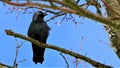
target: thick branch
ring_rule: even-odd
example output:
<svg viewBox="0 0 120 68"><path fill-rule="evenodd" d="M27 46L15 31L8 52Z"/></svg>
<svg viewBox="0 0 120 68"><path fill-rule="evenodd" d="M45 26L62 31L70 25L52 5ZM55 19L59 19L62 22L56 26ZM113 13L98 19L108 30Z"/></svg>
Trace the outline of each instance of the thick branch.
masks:
<svg viewBox="0 0 120 68"><path fill-rule="evenodd" d="M68 7L75 11L76 11L77 14L83 16L87 18L90 18L91 19L99 22L105 24L116 28L120 26L116 25L117 24L112 22L114 21L108 18L106 18L100 15L96 14L93 13L83 8L78 6L78 4L77 4L71 0L64 0L64 1Z"/></svg>
<svg viewBox="0 0 120 68"><path fill-rule="evenodd" d="M8 35L20 38L31 42L39 46L40 47L52 49L63 53L68 54L76 58L82 59L83 60L91 64L96 67L109 68L111 68L111 66L106 65L95 61L89 58L79 54L71 51L69 50L63 49L65 48L60 48L60 47L47 44L42 43L36 40L29 37L27 37L23 35L12 32L14 31L9 30L5 30L7 35Z"/></svg>
<svg viewBox="0 0 120 68"><path fill-rule="evenodd" d="M112 44L112 48L113 46L114 50L119 58L120 60L120 20L114 20L114 23L117 23L115 24L119 26L116 30L115 28L111 29L111 32L115 33L114 34L114 36L112 37L110 37ZM120 10L120 6L118 2L118 0L102 0L106 6L106 9L109 17L112 16L112 17L119 16L120 16L120 12L119 14ZM111 27L111 26L110 25L110 27Z"/></svg>
<svg viewBox="0 0 120 68"><path fill-rule="evenodd" d="M58 3L66 7L54 6L54 7L50 5L43 4L31 2L24 3L10 2L6 2L6 3L14 6L18 6L25 7L23 6L30 7L35 7L46 8L54 10L58 10L66 13L71 13L81 16L92 19L93 20L97 21L110 26L117 27L115 28L120 27L111 21L114 21L110 18L106 18L100 15L96 14L93 13L85 9L80 7L81 6L77 6L79 5L75 3L71 0L65 0L61 2L62 1L57 0L53 0L53 2Z"/></svg>

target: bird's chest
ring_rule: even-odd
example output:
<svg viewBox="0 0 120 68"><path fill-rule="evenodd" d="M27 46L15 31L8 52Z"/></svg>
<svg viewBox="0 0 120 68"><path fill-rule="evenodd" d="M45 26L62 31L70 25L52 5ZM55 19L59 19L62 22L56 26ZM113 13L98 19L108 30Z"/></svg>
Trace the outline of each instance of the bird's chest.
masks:
<svg viewBox="0 0 120 68"><path fill-rule="evenodd" d="M40 34L45 32L46 26L44 24L40 23L37 23L32 26L33 33L35 33Z"/></svg>

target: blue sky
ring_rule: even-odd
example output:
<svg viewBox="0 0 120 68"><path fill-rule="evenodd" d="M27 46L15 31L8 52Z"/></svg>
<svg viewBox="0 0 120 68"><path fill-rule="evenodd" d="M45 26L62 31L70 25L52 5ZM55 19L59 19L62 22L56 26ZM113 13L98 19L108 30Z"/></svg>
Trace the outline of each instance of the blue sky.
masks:
<svg viewBox="0 0 120 68"><path fill-rule="evenodd" d="M65 48L81 54L103 63L116 67L120 67L120 61L112 49L111 46L103 43L104 42L109 44L110 44L110 41L108 37L106 31L105 33L104 27L100 24L98 24L98 22L90 20L91 19L81 18L77 18L79 17L74 15L75 19L80 23L75 26L75 24L71 21L63 21L60 25L56 24L54 24L63 18L61 17L56 19L48 22L47 23L51 28L50 34L48 38L47 43ZM10 29L13 30L13 31L27 36L27 31L29 26L31 22L33 13L29 14L24 14L21 12L16 21L16 17L18 14L18 12L15 12L7 14L5 13L11 11L7 9L13 6L3 6L3 3L0 2L0 23L1 23L0 26L0 62L10 65L13 65L13 63L15 56L16 48L17 44L15 40L17 39L18 43L21 44L24 40L16 38L9 36L6 35L4 30L6 29ZM26 61L24 62L18 62L18 64L19 68L24 68L29 67L34 68L39 67L50 68L48 67L55 68L66 67L66 65L62 56L60 56L59 52L50 49L46 49L45 54L45 62L44 60L43 64L34 64L32 60L32 52L31 43L27 41L25 41L22 47L21 47L19 51L19 55L17 59L17 61L20 61L26 59ZM72 57L64 54L68 61L70 65L70 67L74 67L73 61L75 61L76 60ZM86 67L91 67L91 65L82 61L82 63L79 63L79 68L83 67L82 65L84 62ZM49 13L49 15L45 17L45 20L49 19L51 15ZM90 9L92 8L93 10L92 6ZM83 37L84 39L81 38ZM102 42L99 41L104 41ZM29 9L28 11L30 11Z"/></svg>

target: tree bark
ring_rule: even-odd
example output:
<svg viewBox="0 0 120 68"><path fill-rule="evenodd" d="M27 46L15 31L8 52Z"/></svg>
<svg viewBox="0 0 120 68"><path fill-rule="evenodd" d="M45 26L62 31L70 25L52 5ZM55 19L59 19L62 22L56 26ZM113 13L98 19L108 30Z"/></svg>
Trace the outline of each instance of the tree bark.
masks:
<svg viewBox="0 0 120 68"><path fill-rule="evenodd" d="M116 28L116 27L112 27L112 26L110 26L111 27L111 32L113 32L114 33L114 37L110 37L111 41L112 44L111 44L118 57L119 57L120 60L120 20L113 20L113 23L115 23L115 25L119 26L119 27ZM120 18L119 14L120 15L119 11L120 12L120 5L119 5L119 0L106 0L104 1L104 0L102 0L106 6L107 13L108 17L119 17ZM109 25L108 26L109 26Z"/></svg>

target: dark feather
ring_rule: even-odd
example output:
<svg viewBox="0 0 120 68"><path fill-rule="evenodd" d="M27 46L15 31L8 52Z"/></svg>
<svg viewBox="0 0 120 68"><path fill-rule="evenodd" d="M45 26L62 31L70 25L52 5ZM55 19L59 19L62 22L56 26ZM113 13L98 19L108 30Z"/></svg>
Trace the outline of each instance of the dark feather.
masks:
<svg viewBox="0 0 120 68"><path fill-rule="evenodd" d="M32 22L30 25L29 29L28 30L28 36L39 41L39 42L46 43L47 37L48 37L50 28L49 27L46 23L45 21L44 23L44 19L43 19L45 15L45 14L40 11L35 13L34 13L33 17ZM35 64L39 62L39 63L43 64L42 63L44 60L44 54L45 48L41 48L38 46L32 43L33 55L33 61Z"/></svg>

